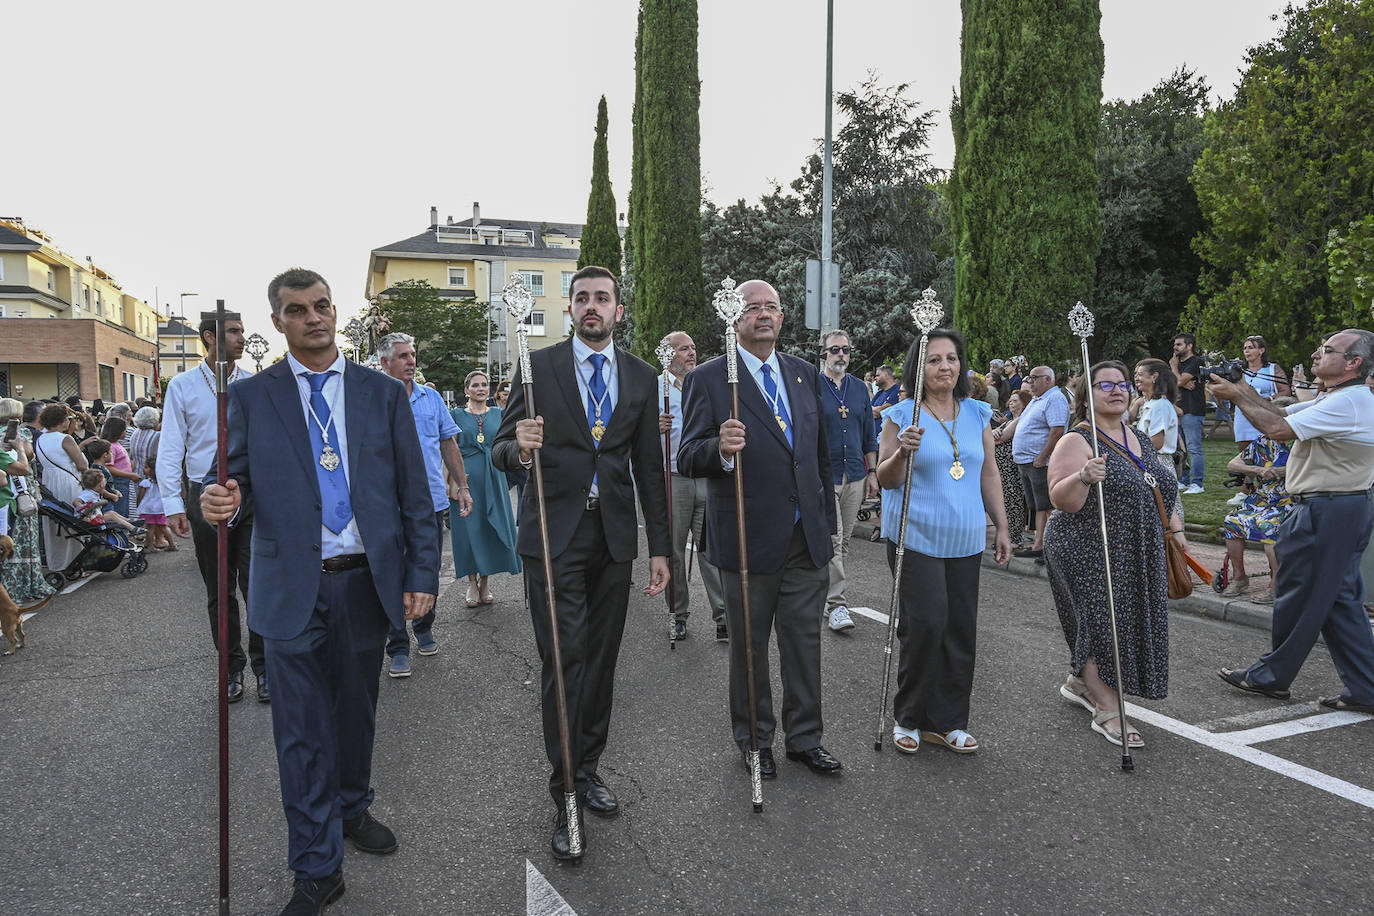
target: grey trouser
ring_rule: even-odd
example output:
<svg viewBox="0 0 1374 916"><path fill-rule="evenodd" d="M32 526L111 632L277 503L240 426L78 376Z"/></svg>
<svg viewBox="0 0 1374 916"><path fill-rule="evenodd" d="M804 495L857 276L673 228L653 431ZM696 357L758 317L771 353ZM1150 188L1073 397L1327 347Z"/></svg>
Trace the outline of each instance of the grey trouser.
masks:
<svg viewBox="0 0 1374 916"><path fill-rule="evenodd" d="M857 480L835 486L834 490L837 503L838 530L832 537L834 553L829 563L829 574L830 580L825 609L827 613L836 607L847 604L845 565L851 533L857 520L857 515L863 499L866 480L862 477Z"/></svg>
<svg viewBox="0 0 1374 916"><path fill-rule="evenodd" d="M686 571L686 543L688 532L692 533L697 565L700 571L713 621L718 624L725 623L725 603L720 571L705 559L703 537L707 479L692 479L673 473L672 478L672 529L673 547L672 592L674 615L677 620L685 622L689 616L690 588ZM665 602L669 593L665 590Z"/></svg>

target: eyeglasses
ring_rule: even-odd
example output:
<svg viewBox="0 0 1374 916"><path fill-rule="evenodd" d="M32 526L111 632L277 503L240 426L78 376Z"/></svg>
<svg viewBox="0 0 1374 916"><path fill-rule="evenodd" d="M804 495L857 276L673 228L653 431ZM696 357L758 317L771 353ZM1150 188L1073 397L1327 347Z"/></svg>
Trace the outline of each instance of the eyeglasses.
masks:
<svg viewBox="0 0 1374 916"><path fill-rule="evenodd" d="M830 354L835 355L851 353L851 346L843 346L833 345L826 348Z"/></svg>
<svg viewBox="0 0 1374 916"><path fill-rule="evenodd" d="M1350 359L1355 357L1348 351L1338 351L1331 347L1323 345L1318 352L1321 354L1337 354Z"/></svg>
<svg viewBox="0 0 1374 916"><path fill-rule="evenodd" d="M780 314L782 310L778 305L771 303L765 303L763 304L755 304L747 306L743 311L743 315L751 315L756 314L761 311L772 314Z"/></svg>
<svg viewBox="0 0 1374 916"><path fill-rule="evenodd" d="M1049 375L1042 374L1038 375L1033 374L1026 377L1030 381L1045 379L1051 378Z"/></svg>
<svg viewBox="0 0 1374 916"><path fill-rule="evenodd" d="M1094 387L1103 392L1108 393L1114 390L1129 393L1132 387L1131 383L1127 381L1116 382L1104 381L1094 383Z"/></svg>

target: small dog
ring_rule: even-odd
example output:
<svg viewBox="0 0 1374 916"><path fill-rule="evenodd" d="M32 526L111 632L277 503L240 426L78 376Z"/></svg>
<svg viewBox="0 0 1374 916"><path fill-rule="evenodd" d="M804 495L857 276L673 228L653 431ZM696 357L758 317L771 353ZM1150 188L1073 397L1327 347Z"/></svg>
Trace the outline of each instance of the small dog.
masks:
<svg viewBox="0 0 1374 916"><path fill-rule="evenodd" d="M0 583L0 630L9 644L9 649L2 654L12 654L15 650L26 646L25 635L22 624L22 615L42 607L52 599L51 595L36 604L21 608L11 598L4 586ZM0 535L0 565L13 554L14 547L12 539L5 535Z"/></svg>

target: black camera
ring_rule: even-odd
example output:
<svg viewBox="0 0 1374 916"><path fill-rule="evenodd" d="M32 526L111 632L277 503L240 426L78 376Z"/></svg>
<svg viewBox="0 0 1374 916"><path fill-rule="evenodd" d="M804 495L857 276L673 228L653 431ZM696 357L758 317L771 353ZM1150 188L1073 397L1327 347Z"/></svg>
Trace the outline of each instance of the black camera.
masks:
<svg viewBox="0 0 1374 916"><path fill-rule="evenodd" d="M1217 361L1216 365L1200 367L1198 375L1201 381L1205 383L1216 377L1235 383L1240 383L1244 377L1248 365L1243 359L1234 359L1230 360L1222 359Z"/></svg>

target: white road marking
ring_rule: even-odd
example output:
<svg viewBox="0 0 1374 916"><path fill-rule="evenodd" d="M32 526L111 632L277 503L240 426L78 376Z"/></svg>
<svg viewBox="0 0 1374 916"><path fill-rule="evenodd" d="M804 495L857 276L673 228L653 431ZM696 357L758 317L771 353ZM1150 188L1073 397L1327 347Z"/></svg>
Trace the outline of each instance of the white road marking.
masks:
<svg viewBox="0 0 1374 916"><path fill-rule="evenodd" d="M64 595L72 593L98 578L102 573L96 572L70 583L59 592Z"/></svg>
<svg viewBox="0 0 1374 916"><path fill-rule="evenodd" d="M1320 730L1368 721L1374 718L1366 714L1349 711L1336 711L1292 720L1244 730L1219 733L1229 740L1239 744L1251 745Z"/></svg>
<svg viewBox="0 0 1374 916"><path fill-rule="evenodd" d="M1238 758L1368 808L1374 811L1374 792L1364 788L1238 742L1225 733L1213 733L1128 702L1127 707L1128 716L1231 756ZM1233 734L1247 735L1260 730L1255 729Z"/></svg>
<svg viewBox="0 0 1374 916"><path fill-rule="evenodd" d="M532 863L527 858L526 868L527 916L577 916L576 913Z"/></svg>
<svg viewBox="0 0 1374 916"><path fill-rule="evenodd" d="M849 606L850 614L856 614L876 621L885 625L889 623L889 615L866 607L859 607Z"/></svg>
<svg viewBox="0 0 1374 916"><path fill-rule="evenodd" d="M1207 731L1218 732L1247 728L1299 718L1303 714L1309 714L1323 710L1314 702L1309 703L1268 706L1246 713L1205 721L1197 724Z"/></svg>

